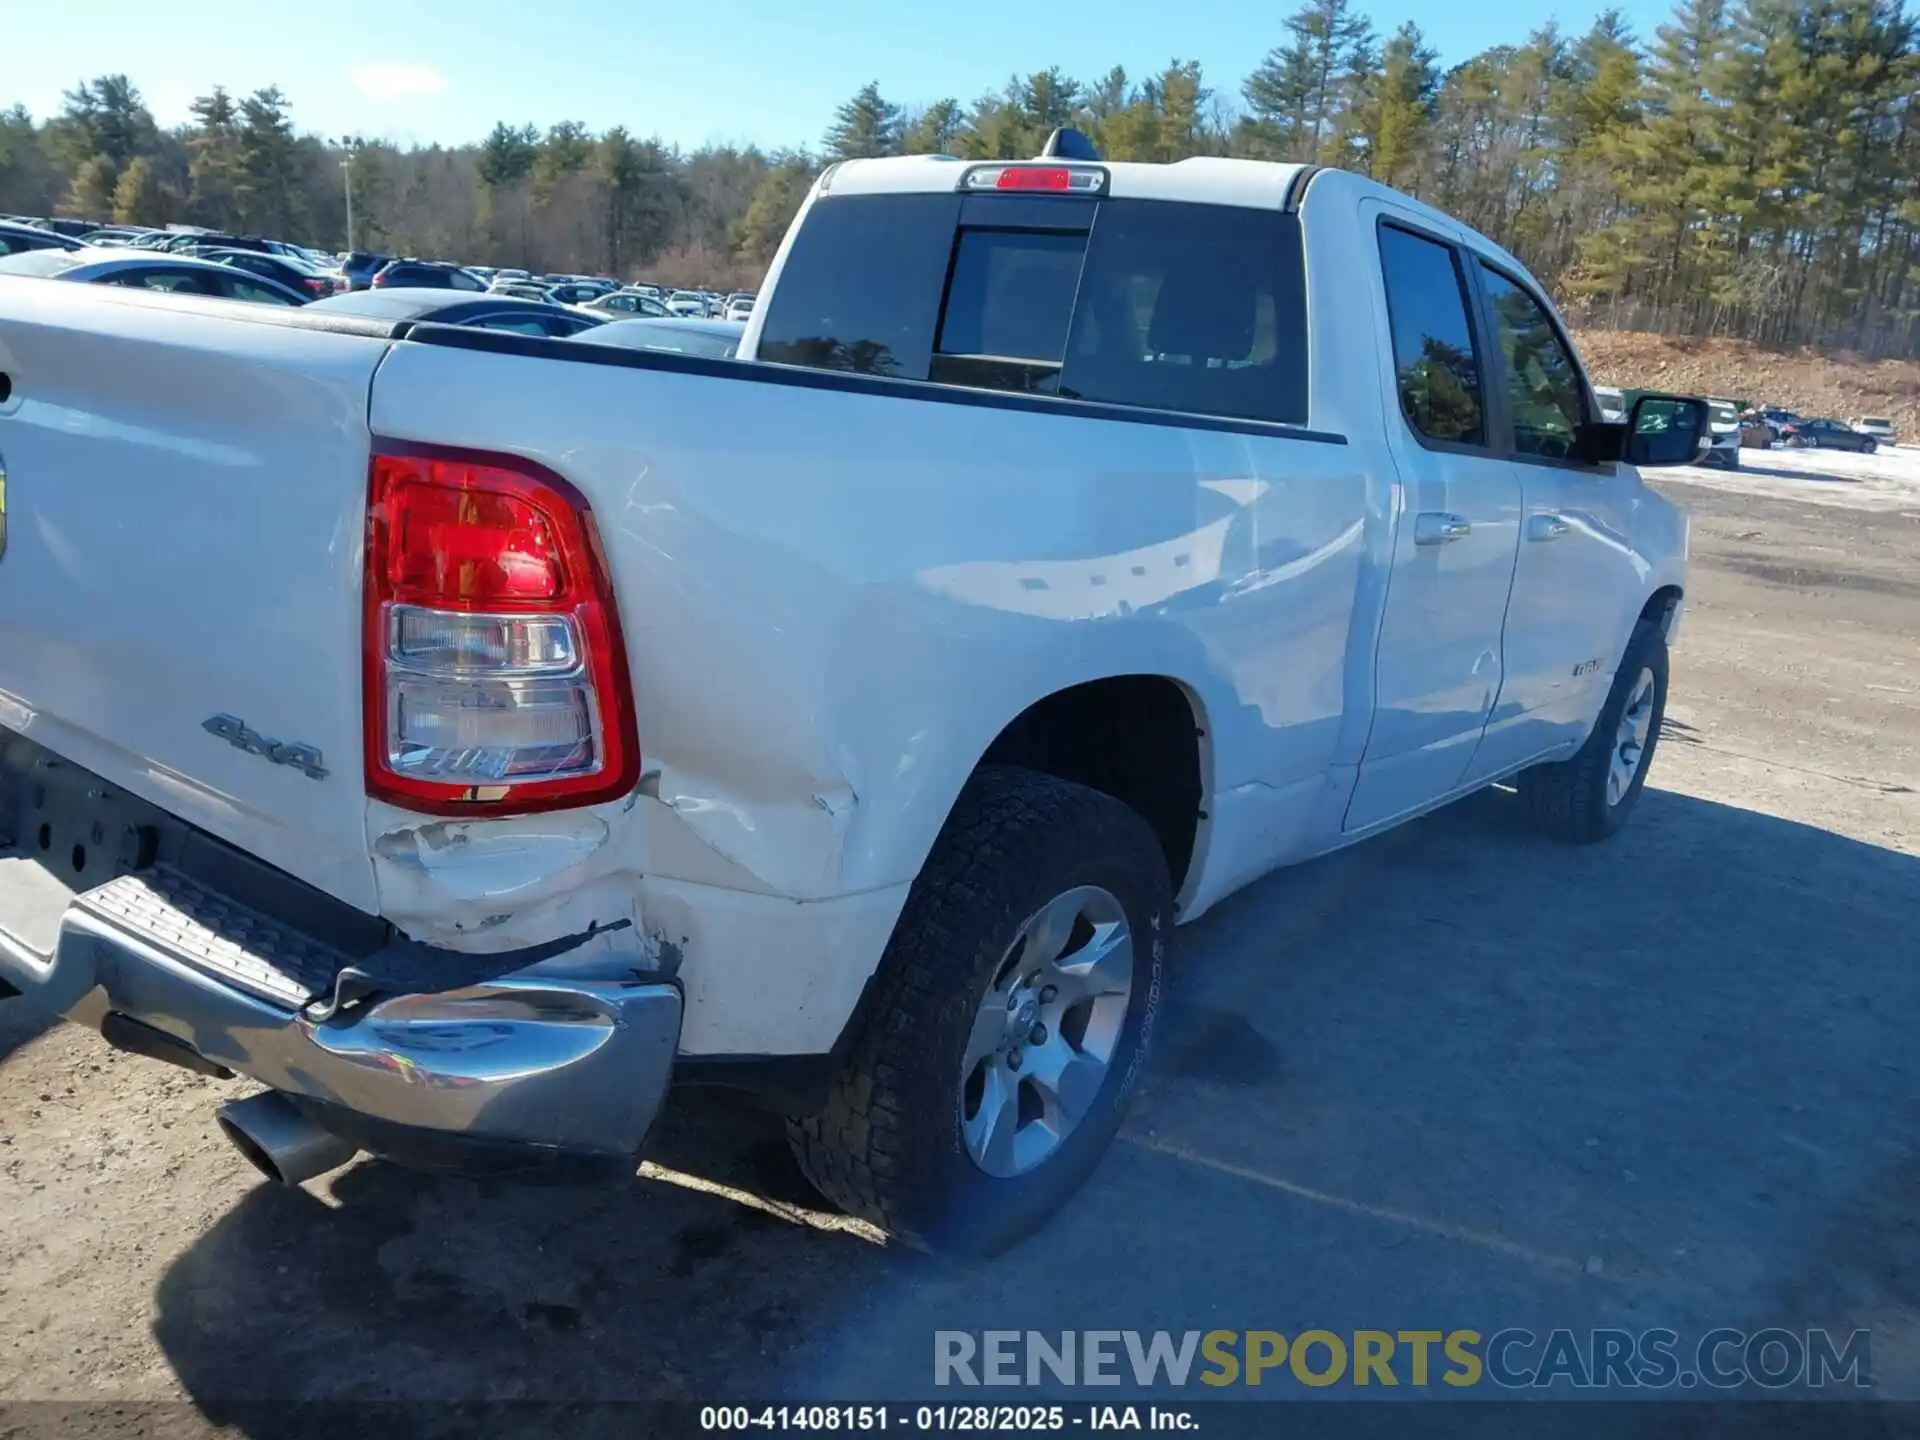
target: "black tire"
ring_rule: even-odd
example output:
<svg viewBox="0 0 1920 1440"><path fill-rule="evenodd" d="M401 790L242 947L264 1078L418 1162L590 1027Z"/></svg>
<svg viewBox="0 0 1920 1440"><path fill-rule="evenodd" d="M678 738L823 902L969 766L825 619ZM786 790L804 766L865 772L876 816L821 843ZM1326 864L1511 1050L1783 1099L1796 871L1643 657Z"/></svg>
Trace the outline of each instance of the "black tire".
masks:
<svg viewBox="0 0 1920 1440"><path fill-rule="evenodd" d="M1661 619L1641 620L1627 644L1613 687L1584 746L1566 761L1536 766L1519 774L1517 787L1530 821L1542 832L1565 843L1590 844L1609 838L1624 826L1641 795L1660 738L1668 689L1668 653ZM1649 669L1655 678L1651 724L1639 766L1628 789L1617 803L1608 802L1608 777L1621 718L1637 681Z"/></svg>
<svg viewBox="0 0 1920 1440"><path fill-rule="evenodd" d="M1877 442L1870 440L1862 447L1863 453L1869 455L1873 455L1877 449Z"/></svg>
<svg viewBox="0 0 1920 1440"><path fill-rule="evenodd" d="M1166 860L1152 830L1133 809L1102 793L1037 772L989 765L969 780L912 889L875 978L874 1002L818 1115L788 1120L788 1139L802 1171L826 1199L916 1248L946 1254L994 1254L1045 1224L1089 1176L1117 1132L1146 1060L1160 1002L1174 914ZM1132 988L1124 1024L1101 1089L1080 1121L1051 1156L1023 1175L997 1179L975 1165L961 1129L962 1060L975 1013L1025 921L1056 896L1081 885L1099 885L1121 902L1134 938Z"/></svg>

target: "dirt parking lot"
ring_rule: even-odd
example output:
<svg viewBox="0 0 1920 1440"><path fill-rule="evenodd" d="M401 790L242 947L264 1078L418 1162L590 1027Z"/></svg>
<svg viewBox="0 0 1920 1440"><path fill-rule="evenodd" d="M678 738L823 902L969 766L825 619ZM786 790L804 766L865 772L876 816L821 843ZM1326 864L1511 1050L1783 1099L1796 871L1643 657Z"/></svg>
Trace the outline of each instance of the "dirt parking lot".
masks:
<svg viewBox="0 0 1920 1440"><path fill-rule="evenodd" d="M936 1265L816 1209L772 1122L711 1104L676 1103L631 1187L583 1192L428 1180L365 1161L301 1191L263 1187L210 1123L224 1085L112 1052L93 1034L0 1010L0 1398L186 1399L217 1424L248 1398L926 1397L936 1329L1575 1328L1867 1327L1881 1393L1920 1398L1920 941L1920 460L1900 463L1749 455L1759 473L1670 483L1695 518L1692 586L1666 736L1642 810L1618 843L1585 851L1534 841L1497 791L1341 855L1271 878L1184 931L1172 1008L1150 1081L1121 1142L1085 1192L1037 1239L992 1265Z"/></svg>

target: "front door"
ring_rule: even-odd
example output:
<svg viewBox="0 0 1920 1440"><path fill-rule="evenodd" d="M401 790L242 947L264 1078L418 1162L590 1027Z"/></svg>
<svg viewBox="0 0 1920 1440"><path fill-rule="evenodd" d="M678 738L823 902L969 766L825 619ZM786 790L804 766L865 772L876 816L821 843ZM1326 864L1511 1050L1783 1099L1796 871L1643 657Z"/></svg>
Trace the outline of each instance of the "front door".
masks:
<svg viewBox="0 0 1920 1440"><path fill-rule="evenodd" d="M1496 337L1489 370L1496 434L1511 433L1508 453L1523 494L1524 517L1503 641L1505 684L1468 778L1488 780L1542 756L1561 755L1584 740L1611 684L1625 638L1620 598L1641 593L1640 560L1626 536L1624 506L1633 490L1628 473L1574 459L1576 431L1598 414L1578 364L1544 301L1520 278L1477 258L1473 267L1484 301L1485 331Z"/></svg>
<svg viewBox="0 0 1920 1440"><path fill-rule="evenodd" d="M1376 656L1375 713L1344 826L1350 833L1393 818L1441 798L1461 784L1497 698L1503 677L1501 637L1518 542L1522 490L1516 469L1493 443L1486 389L1488 365L1475 328L1465 255L1452 243L1386 203L1370 201L1393 353L1387 401L1389 445L1398 474L1395 544Z"/></svg>

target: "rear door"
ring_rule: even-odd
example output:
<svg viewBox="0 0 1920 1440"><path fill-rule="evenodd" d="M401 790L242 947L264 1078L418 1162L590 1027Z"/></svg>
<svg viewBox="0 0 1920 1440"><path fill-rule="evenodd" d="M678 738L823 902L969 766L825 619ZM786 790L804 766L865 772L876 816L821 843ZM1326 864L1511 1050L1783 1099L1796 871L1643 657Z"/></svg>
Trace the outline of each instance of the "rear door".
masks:
<svg viewBox="0 0 1920 1440"><path fill-rule="evenodd" d="M376 909L365 839L362 761L360 584L369 460L368 395L384 339L251 321L244 310L53 281L0 279L0 361L11 395L0 407L0 462L6 473L7 548L0 558L0 724L362 909Z"/></svg>
<svg viewBox="0 0 1920 1440"><path fill-rule="evenodd" d="M1396 538L1376 656L1376 710L1344 828L1357 831L1420 807L1461 785L1500 690L1503 674L1501 637L1518 540L1520 485L1514 468L1496 447L1488 401L1486 345L1477 325L1465 256L1452 241L1391 206L1368 199L1362 211L1377 242L1392 354L1387 438L1399 479Z"/></svg>

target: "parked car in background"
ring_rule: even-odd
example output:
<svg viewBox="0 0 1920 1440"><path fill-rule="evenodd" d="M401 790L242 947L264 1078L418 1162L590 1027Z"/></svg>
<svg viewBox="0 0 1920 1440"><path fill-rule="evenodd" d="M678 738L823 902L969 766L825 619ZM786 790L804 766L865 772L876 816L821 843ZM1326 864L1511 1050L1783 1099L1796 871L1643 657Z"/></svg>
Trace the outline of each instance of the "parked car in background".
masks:
<svg viewBox="0 0 1920 1440"><path fill-rule="evenodd" d="M743 323L751 318L756 298L754 294L746 292L738 292L729 297L724 308L724 319Z"/></svg>
<svg viewBox="0 0 1920 1440"><path fill-rule="evenodd" d="M1799 419L1782 427L1783 444L1795 448L1828 448L1873 454L1879 445L1875 436L1863 433L1835 418Z"/></svg>
<svg viewBox="0 0 1920 1440"><path fill-rule="evenodd" d="M33 224L57 234L70 238L78 239L91 232L107 228L107 222L59 217L49 217L35 220Z"/></svg>
<svg viewBox="0 0 1920 1440"><path fill-rule="evenodd" d="M234 235L208 231L188 231L190 232L163 233L155 242L153 247L169 253L193 254L203 249L216 248L274 254L289 248L257 236Z"/></svg>
<svg viewBox="0 0 1920 1440"><path fill-rule="evenodd" d="M538 337L567 338L604 324L599 318L546 303L492 293L468 296L451 294L446 288L381 287L373 290L344 294L314 303L317 313L355 315L391 321L416 321L509 332Z"/></svg>
<svg viewBox="0 0 1920 1440"><path fill-rule="evenodd" d="M392 257L378 252L354 251L348 253L342 262L342 271L348 282L347 288L351 291L365 290L370 287L374 275L390 262Z"/></svg>
<svg viewBox="0 0 1920 1440"><path fill-rule="evenodd" d="M652 295L638 290L628 289L614 292L586 302L584 308L605 314L610 319L641 317L665 317L670 313L662 303Z"/></svg>
<svg viewBox="0 0 1920 1440"><path fill-rule="evenodd" d="M68 251L46 249L0 257L0 274L27 275L53 279L277 305L305 305L309 297L275 281L245 273L216 262L195 257L130 250L113 251L84 246Z"/></svg>
<svg viewBox="0 0 1920 1440"><path fill-rule="evenodd" d="M147 227L121 226L112 226L90 232L80 238L83 243L96 246L122 247L161 233Z"/></svg>
<svg viewBox="0 0 1920 1440"><path fill-rule="evenodd" d="M745 331L744 323L693 317L669 317L622 320L588 331L578 337L582 342L718 359L734 358Z"/></svg>
<svg viewBox="0 0 1920 1440"><path fill-rule="evenodd" d="M1784 433L1787 427L1801 422L1802 417L1795 412L1781 407L1762 407L1759 413L1772 432L1774 443L1778 444L1783 442Z"/></svg>
<svg viewBox="0 0 1920 1440"><path fill-rule="evenodd" d="M613 291L601 282L568 280L554 285L548 290L548 297L558 304L569 305L586 305Z"/></svg>
<svg viewBox="0 0 1920 1440"><path fill-rule="evenodd" d="M1771 448L1774 442L1773 430L1759 409L1749 408L1740 414L1740 438L1742 447L1764 449Z"/></svg>
<svg viewBox="0 0 1920 1440"><path fill-rule="evenodd" d="M707 317L708 305L706 298L698 292L681 290L673 292L666 302L666 307L670 314L691 317Z"/></svg>
<svg viewBox="0 0 1920 1440"><path fill-rule="evenodd" d="M1627 404L1624 392L1616 387L1594 387L1594 396L1601 412L1602 419L1610 423L1619 423L1624 421L1627 411Z"/></svg>
<svg viewBox="0 0 1920 1440"><path fill-rule="evenodd" d="M79 250L87 247L79 240L34 226L10 222L0 222L0 255L12 254L44 249L63 250Z"/></svg>
<svg viewBox="0 0 1920 1440"><path fill-rule="evenodd" d="M1877 443L1891 446L1897 444L1897 433L1890 417L1856 417L1849 421L1850 426L1858 432L1873 437Z"/></svg>
<svg viewBox="0 0 1920 1440"><path fill-rule="evenodd" d="M496 279L488 288L491 294L505 295L521 299L551 303L549 288L535 281L527 280L504 280Z"/></svg>
<svg viewBox="0 0 1920 1440"><path fill-rule="evenodd" d="M1715 398L1707 398L1709 424L1710 446L1699 462L1703 466L1722 468L1737 471L1741 466L1740 452L1742 445L1740 414L1741 406L1737 401Z"/></svg>
<svg viewBox="0 0 1920 1440"><path fill-rule="evenodd" d="M396 259L390 261L373 275L370 288L446 289L486 293L489 287L486 282L460 266L451 263L408 259Z"/></svg>
<svg viewBox="0 0 1920 1440"><path fill-rule="evenodd" d="M307 262L287 256L252 251L219 249L196 251L199 257L275 281L292 289L306 293L310 299L324 299L345 289L343 277L327 274Z"/></svg>

